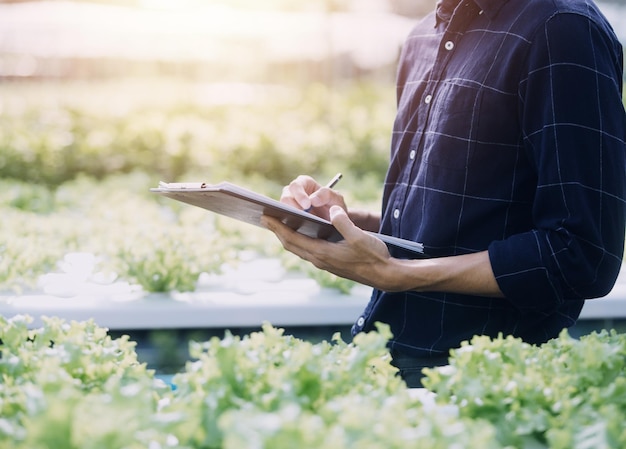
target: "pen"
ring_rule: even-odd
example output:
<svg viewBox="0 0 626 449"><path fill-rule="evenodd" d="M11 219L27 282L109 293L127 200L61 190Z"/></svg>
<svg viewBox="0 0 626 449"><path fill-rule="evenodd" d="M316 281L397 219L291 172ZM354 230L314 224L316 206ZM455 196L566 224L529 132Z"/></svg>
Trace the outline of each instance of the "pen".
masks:
<svg viewBox="0 0 626 449"><path fill-rule="evenodd" d="M342 177L342 173L337 173L325 186L325 187L330 189L334 187Z"/></svg>
<svg viewBox="0 0 626 449"><path fill-rule="evenodd" d="M332 189L339 181L342 177L343 176L342 173L338 172L324 187L325 187L329 189ZM309 212L312 208L313 207L309 207L309 208L304 210L305 212Z"/></svg>

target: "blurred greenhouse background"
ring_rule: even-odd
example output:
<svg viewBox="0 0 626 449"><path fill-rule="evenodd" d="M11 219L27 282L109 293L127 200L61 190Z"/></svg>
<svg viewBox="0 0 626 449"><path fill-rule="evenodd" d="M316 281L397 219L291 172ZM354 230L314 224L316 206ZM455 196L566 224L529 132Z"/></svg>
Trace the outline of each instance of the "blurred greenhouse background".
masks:
<svg viewBox="0 0 626 449"><path fill-rule="evenodd" d="M393 116L393 75L398 49L413 20L397 13L407 6L360 2L313 1L303 5L294 1L187 1L85 2L45 1L0 4L0 58L1 94L0 175L2 179L3 235L12 236L0 248L0 289L21 292L41 289L42 275L57 270L66 253L88 253L110 277L140 284L145 291L193 291L199 273L217 271L222 264L237 257L227 250L237 247L259 250L257 245L238 236L216 249L216 238L180 213L194 214L173 205L160 205L145 192L160 180L200 179L211 183L228 179L276 196L281 186L301 172L322 176L340 169L363 188L354 189L364 202L375 202L384 170L390 121ZM195 219L212 228L219 227L219 218L203 215ZM147 253L168 254L168 260L146 261ZM161 217L161 207L175 208L176 216ZM236 225L226 221L219 234L227 234ZM184 234L189 243L169 237ZM187 261L183 269L173 252ZM133 235L142 235L146 240L137 242ZM76 223L75 214L82 216L82 225ZM153 236L144 232L152 224Z"/></svg>
<svg viewBox="0 0 626 449"><path fill-rule="evenodd" d="M197 210L152 197L148 190L162 180L219 182L226 179L276 197L284 184L302 172L324 179L341 170L345 175L340 188L351 203L378 209L395 106L394 75L400 46L415 21L434 6L435 0L86 0L82 1L0 1L0 306L2 315L27 306L34 316L43 311L80 317L103 313L102 325L115 329L149 329L254 328L274 315L259 310L253 316L235 319L267 296L279 297L282 305L324 296L351 306L340 316L316 324L317 328L345 329L368 295L361 287L313 269L281 251L272 234ZM155 307L163 316L133 324L135 315L124 321L116 310L135 302L163 305L163 301L222 305L233 298L213 295L229 291L249 299L237 311L228 309L223 322L201 327L203 317L175 325L167 321L181 311ZM605 0L600 4L622 41L626 43L626 2ZM174 366L177 340L153 332L148 336ZM305 320L287 319L295 327L312 324ZM127 309L144 316L144 309Z"/></svg>

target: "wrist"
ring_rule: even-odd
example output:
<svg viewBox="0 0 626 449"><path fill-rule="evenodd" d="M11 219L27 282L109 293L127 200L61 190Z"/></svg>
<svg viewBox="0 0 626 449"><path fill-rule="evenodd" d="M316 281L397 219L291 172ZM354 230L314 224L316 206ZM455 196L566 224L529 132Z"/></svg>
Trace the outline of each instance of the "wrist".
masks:
<svg viewBox="0 0 626 449"><path fill-rule="evenodd" d="M439 273L439 266L436 259L418 259L414 260L406 259L396 259L394 257L388 267L389 291L437 291L436 286L442 283Z"/></svg>
<svg viewBox="0 0 626 449"><path fill-rule="evenodd" d="M415 266L415 260L408 260L389 257L384 264L377 264L378 272L370 278L376 281L373 286L380 290L388 292L419 291L424 284L420 278L424 273L424 271Z"/></svg>
<svg viewBox="0 0 626 449"><path fill-rule="evenodd" d="M350 219L355 225L361 229L368 231L377 232L379 229L380 223L380 219L377 215L365 210L351 210L347 212Z"/></svg>

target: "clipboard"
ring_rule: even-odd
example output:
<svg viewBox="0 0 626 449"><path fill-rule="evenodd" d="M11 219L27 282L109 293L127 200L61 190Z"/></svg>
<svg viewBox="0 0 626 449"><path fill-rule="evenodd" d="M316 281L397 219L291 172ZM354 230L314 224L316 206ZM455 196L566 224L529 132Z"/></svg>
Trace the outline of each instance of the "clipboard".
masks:
<svg viewBox="0 0 626 449"><path fill-rule="evenodd" d="M261 216L266 215L274 217L292 229L309 237L322 239L332 242L337 242L344 239L341 235L329 221L266 196L253 191L228 182L222 182L218 184L210 184L197 182L181 183L170 183L160 182L157 188L150 188L151 192L225 216L260 227L264 227L261 223ZM387 244L410 253L412 257L425 257L423 244L373 232L368 232Z"/></svg>

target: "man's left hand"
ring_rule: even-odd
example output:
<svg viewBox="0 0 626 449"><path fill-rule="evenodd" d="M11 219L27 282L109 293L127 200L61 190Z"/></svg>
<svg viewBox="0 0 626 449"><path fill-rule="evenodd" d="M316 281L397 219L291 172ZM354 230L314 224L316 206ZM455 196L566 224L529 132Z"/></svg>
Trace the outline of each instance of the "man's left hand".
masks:
<svg viewBox="0 0 626 449"><path fill-rule="evenodd" d="M344 240L334 243L319 239L308 237L293 230L275 218L264 216L262 222L267 228L275 233L285 249L310 262L316 267L348 279L377 288L390 287L386 285L384 273L391 265L392 259L385 243L357 227L350 219L345 210L338 206L332 206L330 210L330 221L344 238Z"/></svg>

